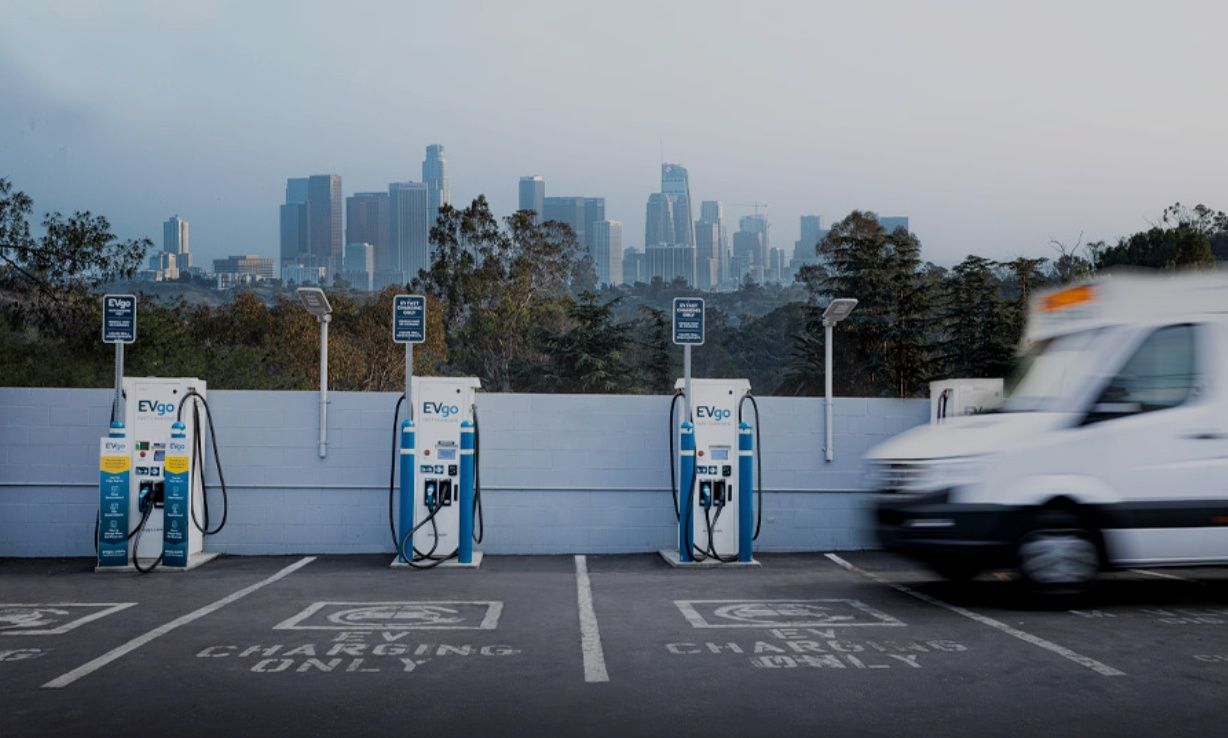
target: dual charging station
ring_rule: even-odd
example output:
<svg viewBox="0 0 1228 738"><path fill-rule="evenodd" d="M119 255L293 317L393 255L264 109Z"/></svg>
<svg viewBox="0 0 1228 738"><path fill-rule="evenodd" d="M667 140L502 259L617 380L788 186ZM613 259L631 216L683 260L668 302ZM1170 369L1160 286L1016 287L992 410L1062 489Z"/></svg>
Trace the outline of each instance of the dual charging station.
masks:
<svg viewBox="0 0 1228 738"><path fill-rule="evenodd" d="M211 530L204 481L203 429L199 422L199 407L206 407L206 382L193 378L122 378L122 421L113 419L109 435L100 441L100 485L96 571L186 571L207 562L218 554L203 552L203 536L218 532L225 523L225 511L218 527ZM190 429L180 419L189 406L196 421Z"/></svg>
<svg viewBox="0 0 1228 738"><path fill-rule="evenodd" d="M699 298L676 298L674 302L674 343L684 346L684 377L677 380L670 411L671 477L678 528L678 548L661 550L660 555L674 567L732 565L759 566L753 555L753 542L758 536L761 519L761 482L756 484L758 410L747 379L691 379L690 346L702 345L704 337L703 300ZM743 408L748 401L755 412L754 426L744 420ZM678 423L677 408L680 400L687 410Z"/></svg>
<svg viewBox="0 0 1228 738"><path fill-rule="evenodd" d="M103 296L102 341L115 345L115 387L109 435L100 440L99 508L95 538L96 571L186 571L207 562L218 554L203 552L203 537L220 532L226 523L228 503L211 413L206 400L206 382L195 378L134 378L123 376L124 347L137 339L137 301L135 296L110 294ZM222 493L223 508L220 522L212 528L204 477L206 431L201 419L203 409ZM190 412L191 428L183 422L185 409Z"/></svg>
<svg viewBox="0 0 1228 738"><path fill-rule="evenodd" d="M479 468L480 440L476 400L481 381L471 377L413 377L413 344L425 341L426 299L420 295L399 295L394 297L393 339L406 345L406 393L398 400L394 418L393 467L390 471L389 498L389 521L396 555L391 565L395 568L429 569L437 566L471 568L480 566L483 554L473 548L483 537ZM395 510L392 478L400 468ZM408 418L400 422L400 409L403 402L409 407Z"/></svg>

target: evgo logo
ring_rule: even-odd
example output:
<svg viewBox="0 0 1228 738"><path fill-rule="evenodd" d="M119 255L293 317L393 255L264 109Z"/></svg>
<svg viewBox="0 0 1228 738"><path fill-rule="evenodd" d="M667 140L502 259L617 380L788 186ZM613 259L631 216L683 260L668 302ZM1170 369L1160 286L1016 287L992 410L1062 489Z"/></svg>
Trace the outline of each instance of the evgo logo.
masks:
<svg viewBox="0 0 1228 738"><path fill-rule="evenodd" d="M423 403L423 411L424 415L438 415L444 418L449 418L460 413L458 406L444 403L432 402L428 401Z"/></svg>
<svg viewBox="0 0 1228 738"><path fill-rule="evenodd" d="M138 403L138 413L155 413L160 417L175 412L175 404L150 400L140 400Z"/></svg>
<svg viewBox="0 0 1228 738"><path fill-rule="evenodd" d="M727 409L714 406L707 406L701 405L696 408L697 417L701 419L708 418L713 419L719 422L729 419L731 416L731 411Z"/></svg>

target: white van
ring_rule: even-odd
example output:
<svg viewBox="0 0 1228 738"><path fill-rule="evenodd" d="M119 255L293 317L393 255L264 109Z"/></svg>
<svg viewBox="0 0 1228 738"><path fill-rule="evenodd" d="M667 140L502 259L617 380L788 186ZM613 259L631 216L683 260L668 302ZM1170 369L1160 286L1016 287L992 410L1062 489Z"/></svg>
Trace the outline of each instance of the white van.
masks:
<svg viewBox="0 0 1228 738"><path fill-rule="evenodd" d="M1228 276L1206 274L1161 277L1113 276L1037 295L1032 303L1019 369L1009 382L1002 408L989 414L952 418L940 425L917 427L878 446L867 455L874 485L883 494L876 507L877 534L884 547L917 557L948 578L967 578L989 567L1017 566L1025 579L1042 590L1077 590L1085 587L1106 567L1183 565L1228 562Z"/></svg>

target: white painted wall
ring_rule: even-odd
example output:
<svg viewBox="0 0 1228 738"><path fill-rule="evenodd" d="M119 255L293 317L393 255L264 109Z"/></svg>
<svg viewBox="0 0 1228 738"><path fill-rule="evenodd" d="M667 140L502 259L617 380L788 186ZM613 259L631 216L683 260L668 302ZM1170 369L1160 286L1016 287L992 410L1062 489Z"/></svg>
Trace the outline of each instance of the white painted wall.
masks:
<svg viewBox="0 0 1228 738"><path fill-rule="evenodd" d="M676 530L669 490L667 418L668 396L491 394L479 394L486 537L480 549L492 553L610 553L651 551L676 544ZM387 517L387 485L395 394L330 392L329 457L318 459L318 396L315 392L209 391L232 505L226 530L206 540L206 549L235 554L392 552ZM835 401L836 461L827 465L822 459L822 400L811 398L762 397L761 408L765 495L763 531L759 551L841 550L874 546L866 531L861 455L880 440L928 420L928 401L851 398ZM97 439L107 431L111 390L0 388L0 556L91 556L97 497ZM220 509L220 494L213 492L213 510Z"/></svg>

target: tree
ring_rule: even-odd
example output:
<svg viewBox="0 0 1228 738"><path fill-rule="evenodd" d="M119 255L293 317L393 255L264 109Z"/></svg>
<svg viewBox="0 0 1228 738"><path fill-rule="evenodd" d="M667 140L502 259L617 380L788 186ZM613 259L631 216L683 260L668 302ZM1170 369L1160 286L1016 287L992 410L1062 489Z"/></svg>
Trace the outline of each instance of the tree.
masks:
<svg viewBox="0 0 1228 738"><path fill-rule="evenodd" d="M834 225L818 248L826 266L802 271L813 310L835 297L854 297L860 301L855 312L842 324L838 368L857 367L858 372L839 371L840 391L846 394L885 394L902 397L913 396L933 373L935 355L932 333L934 293L920 258L920 242L902 228L888 234L872 214L855 211ZM806 318L806 328L794 345L787 385L797 392L813 383L814 376L822 376L822 364L815 365L821 355L821 320L813 312Z"/></svg>
<svg viewBox="0 0 1228 738"><path fill-rule="evenodd" d="M491 213L483 195L463 210L444 207L430 235L435 248L432 266L415 277L414 284L444 303L444 322L448 340L448 354L454 366L476 374L494 391L512 391L514 376L526 374L523 367L539 365L543 359L533 341L539 330L559 326L565 317L562 307L578 259L579 245L571 228L558 222L536 223L529 211L520 211L499 222Z"/></svg>
<svg viewBox="0 0 1228 738"><path fill-rule="evenodd" d="M32 236L28 220L34 202L22 192L13 190L9 180L0 178L0 288L6 292L5 299L13 306L12 317L19 321L28 321L36 326L55 329L75 324L89 312L90 290L107 280L130 278L139 267L146 252L153 245L149 239L118 240L105 217L77 211L67 218L58 212L47 213L42 222L44 233L39 239Z"/></svg>
<svg viewBox="0 0 1228 738"><path fill-rule="evenodd" d="M975 378L1003 376L1010 371L1016 337L1010 308L1001 295L1001 283L994 271L996 263L978 256L970 255L952 270L943 283L944 299L940 314L945 333L943 361L946 376Z"/></svg>
<svg viewBox="0 0 1228 738"><path fill-rule="evenodd" d="M672 326L669 318L664 311L645 305L640 305L640 315L632 331L640 336L635 346L637 356L634 365L638 371L639 379L638 385L647 392L659 394L672 394L675 379L678 375L676 353L672 344Z"/></svg>
<svg viewBox="0 0 1228 738"><path fill-rule="evenodd" d="M583 292L578 301L571 301L566 310L570 326L564 332L546 335L543 340L545 352L550 361L544 376L555 392L598 393L627 392L630 373L627 351L631 342L630 325L613 323L613 303L599 303L592 292Z"/></svg>
<svg viewBox="0 0 1228 738"><path fill-rule="evenodd" d="M1168 229L1156 227L1120 239L1117 244L1100 252L1096 261L1096 269L1101 270L1116 266L1136 266L1157 269L1174 269L1187 266L1198 267L1214 267L1215 259L1212 253L1210 241L1205 233L1187 225L1180 225Z"/></svg>

